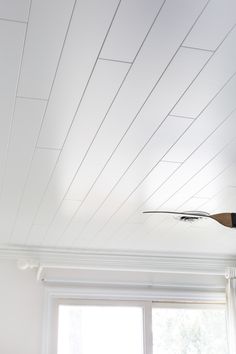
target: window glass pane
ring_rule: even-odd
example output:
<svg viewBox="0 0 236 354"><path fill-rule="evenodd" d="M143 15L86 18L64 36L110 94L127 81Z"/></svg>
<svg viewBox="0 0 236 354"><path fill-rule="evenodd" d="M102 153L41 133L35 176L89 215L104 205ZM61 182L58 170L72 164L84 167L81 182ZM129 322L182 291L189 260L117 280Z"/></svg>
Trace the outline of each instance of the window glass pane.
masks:
<svg viewBox="0 0 236 354"><path fill-rule="evenodd" d="M225 311L222 309L201 309L197 308L193 309L171 308L153 308L153 354L224 354L228 353L227 348Z"/></svg>
<svg viewBox="0 0 236 354"><path fill-rule="evenodd" d="M141 307L95 306L79 306L61 305L59 308L58 346L57 354L143 354L143 312Z"/></svg>

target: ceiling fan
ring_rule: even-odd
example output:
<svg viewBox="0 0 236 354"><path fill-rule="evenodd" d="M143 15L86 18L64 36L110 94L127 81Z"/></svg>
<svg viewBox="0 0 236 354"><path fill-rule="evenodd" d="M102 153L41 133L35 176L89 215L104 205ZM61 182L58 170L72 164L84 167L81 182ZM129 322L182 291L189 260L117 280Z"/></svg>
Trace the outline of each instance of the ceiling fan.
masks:
<svg viewBox="0 0 236 354"><path fill-rule="evenodd" d="M209 218L214 220L226 227L232 228L236 228L236 213L226 213L210 214L205 212L199 211L188 211L184 212L168 211L151 210L149 211L145 211L142 213L147 214L167 214L178 215L180 220L183 221L193 221L198 220L204 218Z"/></svg>

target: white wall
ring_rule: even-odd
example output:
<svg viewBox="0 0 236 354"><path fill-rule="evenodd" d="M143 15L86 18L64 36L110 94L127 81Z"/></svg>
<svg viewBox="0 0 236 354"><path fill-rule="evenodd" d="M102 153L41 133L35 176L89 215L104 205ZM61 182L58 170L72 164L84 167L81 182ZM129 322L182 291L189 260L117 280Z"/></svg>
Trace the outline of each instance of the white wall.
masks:
<svg viewBox="0 0 236 354"><path fill-rule="evenodd" d="M17 269L16 262L3 260L0 260L0 354L41 354L42 336L43 293L43 287L41 283L36 281L35 270L26 270L24 271Z"/></svg>

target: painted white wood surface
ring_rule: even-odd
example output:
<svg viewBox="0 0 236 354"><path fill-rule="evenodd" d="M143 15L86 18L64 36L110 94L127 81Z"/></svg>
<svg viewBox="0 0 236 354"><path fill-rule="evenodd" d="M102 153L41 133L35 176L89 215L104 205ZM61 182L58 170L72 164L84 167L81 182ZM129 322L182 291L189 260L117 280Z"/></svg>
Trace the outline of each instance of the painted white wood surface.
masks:
<svg viewBox="0 0 236 354"><path fill-rule="evenodd" d="M33 0L30 8L29 1L0 0L0 225L0 245L35 245L36 249L48 247L55 249L76 248L155 251L202 252L231 254L236 252L236 243L231 231L206 221L195 225L180 224L176 219L143 215L141 211L153 208L183 209L200 208L207 211L234 211L236 181L235 176L236 102L236 55L235 2L215 0L146 1L120 0L41 1Z"/></svg>
<svg viewBox="0 0 236 354"><path fill-rule="evenodd" d="M22 1L16 0L0 0L0 18L3 20L7 20L23 22L27 22L29 13L30 5L30 0L20 0Z"/></svg>
<svg viewBox="0 0 236 354"><path fill-rule="evenodd" d="M63 44L73 7L74 0L65 0L61 1L53 0L43 0L39 1L32 1L28 26L28 30L20 78L18 95L25 97L35 97L43 99L47 99L48 98L53 81Z"/></svg>

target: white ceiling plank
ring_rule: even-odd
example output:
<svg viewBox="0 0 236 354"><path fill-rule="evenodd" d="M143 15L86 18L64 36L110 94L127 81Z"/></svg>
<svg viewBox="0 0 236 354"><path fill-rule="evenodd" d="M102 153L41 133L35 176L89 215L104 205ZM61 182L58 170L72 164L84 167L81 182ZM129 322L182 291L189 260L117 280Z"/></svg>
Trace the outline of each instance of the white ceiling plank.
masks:
<svg viewBox="0 0 236 354"><path fill-rule="evenodd" d="M101 169L122 137L127 128L140 108L158 79L160 79L169 62L175 55L186 35L186 31L189 31L193 23L197 18L207 1L195 3L190 5L188 1L184 0L181 3L182 7L176 6L176 3L171 2L162 10L158 19L152 29L127 77L123 86L111 108L102 127L98 133L94 142L86 158L86 164L89 158L94 168ZM64 178L65 172L68 173L66 183L61 190L63 194L70 183L68 176L71 173L70 177L71 181L77 168L73 168L70 173L68 166L68 160L71 160L71 151L65 161L61 163L55 172L55 179L53 179L46 194L35 222L37 224L49 222L53 215L48 213L48 205L50 202L50 188L58 191L58 182ZM167 26L168 15L177 12L180 14L174 18L172 27ZM163 44L168 37L169 43L168 47ZM74 161L74 165L79 166L80 162ZM153 69L156 73L156 76L153 75ZM56 205L54 212L58 209Z"/></svg>
<svg viewBox="0 0 236 354"><path fill-rule="evenodd" d="M210 50L215 50L236 22L236 2L233 0L213 0L215 1L210 1L208 5L201 16L196 24L186 39L184 45L192 47L200 48Z"/></svg>
<svg viewBox="0 0 236 354"><path fill-rule="evenodd" d="M11 20L26 22L28 19L29 10L30 4L30 0L0 0L0 19L4 19Z"/></svg>
<svg viewBox="0 0 236 354"><path fill-rule="evenodd" d="M4 159L9 137L12 118L14 107L17 83L19 72L22 52L26 27L25 24L10 22L0 21L0 96L1 101L0 110L1 119L0 122L0 178L2 173Z"/></svg>
<svg viewBox="0 0 236 354"><path fill-rule="evenodd" d="M134 160L139 152L147 142L158 127L166 117L188 86L189 86L209 57L208 53L200 51L185 49L181 48L173 61L162 78L157 85L136 119L118 147L115 153L109 161L101 175L93 190L93 194L99 195L101 190L104 191L104 185L108 191L112 188L128 167L130 163ZM98 161L102 159L101 148L107 148L106 144L100 144L87 159L79 171L67 195L68 199L76 199L83 200L90 189L94 181L99 174L100 170L105 162L103 159L99 165ZM110 131L105 131L103 135L103 141L109 141ZM192 66L186 65L191 60ZM91 162L96 160L96 166ZM98 197L95 201L98 202Z"/></svg>
<svg viewBox="0 0 236 354"><path fill-rule="evenodd" d="M176 115L181 115L194 118L197 117L210 101L235 72L236 52L236 27L225 40L209 61L197 79L185 95L174 109L172 113Z"/></svg>
<svg viewBox="0 0 236 354"><path fill-rule="evenodd" d="M196 195L196 196L200 197L204 197L211 198L215 195L221 191L226 187L231 185L232 186L236 186L236 182L235 178L236 172L236 165L234 162L231 166L226 169L220 174L209 184L199 191Z"/></svg>
<svg viewBox="0 0 236 354"><path fill-rule="evenodd" d="M60 1L54 0L33 0L31 8L29 22L22 66L18 90L18 95L25 97L32 97L44 99L48 99L60 54L72 11L74 2L74 0L64 0Z"/></svg>
<svg viewBox="0 0 236 354"><path fill-rule="evenodd" d="M230 139L229 130L234 130L235 126L235 114L225 125L224 129L219 130L219 132L210 138L195 153L191 158L187 161L164 183L162 187L156 190L146 201L141 204L133 214L127 216L128 218L115 238L117 238L123 233L125 235L126 223L134 223L145 221L146 225L144 228L146 231L155 229L156 225L160 224L160 219L147 215L145 219L142 215L142 211L147 210L158 210L159 208L163 210L173 210L177 209L197 192L202 186L206 185L211 178L220 171L224 169L225 165L231 161L235 160L234 154L235 148L235 142L233 142L214 158L214 156L219 148L224 145L227 140ZM140 228L140 233L142 233L142 229ZM215 148L218 144L218 149ZM112 218L109 222L112 223ZM213 157L212 161L209 160ZM234 134L232 131L232 137ZM196 178L194 176L196 172Z"/></svg>
<svg viewBox="0 0 236 354"><path fill-rule="evenodd" d="M98 60L97 64L88 87L74 121L71 131L68 136L64 149L65 150L71 149L70 154L75 151L74 149L80 150L80 138L84 140L81 146L86 146L86 149L82 148L81 152L85 153L106 113L122 82L130 66L129 64L109 61ZM60 141L62 136L64 136L68 128L69 121L66 117L62 120L56 122L57 116L52 119L46 120L38 145L43 147L47 146L50 140ZM81 136L81 127L83 127L83 135ZM52 145L58 145L57 143Z"/></svg>
<svg viewBox="0 0 236 354"><path fill-rule="evenodd" d="M235 231L228 229L211 220L203 220L194 224L181 223L162 214L142 214L147 209L198 209L213 212L235 211L236 184L235 180L236 166L236 106L235 102L236 82L236 10L235 0L178 0L71 0L48 0L0 1L0 115L0 243L4 248L33 249L35 253L70 251L72 255L77 249L122 252L146 251L175 252L201 252L232 254L236 252Z"/></svg>
<svg viewBox="0 0 236 354"><path fill-rule="evenodd" d="M180 232L188 232L190 227L192 223L191 221L188 222L180 221L179 217L171 215L166 215L166 216L162 223L161 224L157 223L154 224L158 225L147 235L150 237L155 237L156 239L156 234L161 231L165 232L165 233L169 231ZM180 205L177 209L179 211L189 211L193 210L197 211L202 209L205 210L203 206L207 201L208 203L208 199L204 198L198 198L194 197L189 199L185 202L181 204ZM194 222L198 223L198 221L193 222L196 223ZM202 219L199 221L202 222Z"/></svg>
<svg viewBox="0 0 236 354"><path fill-rule="evenodd" d="M216 242L220 241L222 246L222 242L225 238L220 236L221 229L217 223L203 219L193 224L189 223L179 222L177 218L173 216L160 215L156 214L151 216L152 222L150 225L129 223L131 224L124 224L122 229L116 234L111 237L106 237L105 240L101 239L94 240L94 247L98 246L99 242L104 242L108 248L116 243L118 248L122 243L128 245L133 249L132 245L138 248L149 249L154 247L160 251L165 251L168 249L168 245L171 244L172 249L176 249L179 252L188 252L193 246L200 251L204 244L204 251L211 252L212 249L220 251L219 244L216 248L212 246L213 244L208 243L209 239L205 232L205 229L212 234L213 230L213 239L215 238ZM202 210L205 203L207 203L208 199L202 198L192 198L181 206L181 210ZM193 227L200 228L197 234L192 228ZM223 230L226 235L227 231L224 227ZM120 242L121 239L124 242Z"/></svg>
<svg viewBox="0 0 236 354"><path fill-rule="evenodd" d="M178 191L165 203L161 207L162 210L174 210L178 209L185 210L195 210L206 201L206 199L198 198L193 197L202 187L212 180L212 176L216 175L223 171L227 165L235 159L234 152L236 147L236 143L234 142L225 149L211 161L196 175L188 182L184 184L182 188ZM140 209L139 211L137 219L140 223L143 218ZM167 229L166 222L163 222L163 228ZM143 200L146 199L147 196L143 196ZM113 217L111 220L111 225L113 222ZM109 235L107 229L106 230L107 235ZM89 231L87 234L89 239ZM106 215L110 213L107 212ZM157 224L159 225L159 221ZM168 225L168 219L167 222ZM150 224L147 225L150 226Z"/></svg>
<svg viewBox="0 0 236 354"><path fill-rule="evenodd" d="M224 124L221 128L216 131L209 139L197 149L186 162L182 164L181 168L164 184L162 188L155 193L153 195L149 200L147 200L142 208L149 209L157 209L164 203L177 191L181 188L202 168L209 163L209 161L215 157L217 153L221 151L235 136L235 126L236 122L235 115L234 113Z"/></svg>
<svg viewBox="0 0 236 354"><path fill-rule="evenodd" d="M112 191L112 192L99 209L93 219L86 227L86 235L94 233L94 228L101 227L134 190L150 172L161 159L170 146L174 143L188 126L191 122L187 119L174 119L172 117L166 120L140 154L125 174L119 183ZM69 234L80 235L81 230L89 219L89 216L92 216L96 209L103 200L104 199L99 200L99 204L95 201L100 197L97 195L98 189L95 193L88 197L83 205L79 210L74 221L69 228L65 235L67 239ZM100 184L99 192L103 192L104 187L106 191L106 186L103 182L103 189ZM86 218L82 218L85 214Z"/></svg>
<svg viewBox="0 0 236 354"><path fill-rule="evenodd" d="M136 61L128 75L120 93L117 97L110 110L102 127L99 131L93 144L86 158L92 165L94 169L100 170L104 165L124 133L143 103L143 102L158 79L175 53L175 52L183 40L186 32L190 27L203 7L205 2L194 3L194 6L189 7L189 1L183 0L181 11L175 3L171 2L166 9L161 12L158 23L152 29ZM62 199L81 161L76 155L72 162L71 151L65 147L64 152L60 161L38 214L36 222L38 224L48 222L53 215L49 215L46 211L48 203L50 203L50 193L54 194L53 190L58 190L57 185L61 182L62 178L66 178L61 187ZM179 11L179 15L173 23L173 27L167 29L166 22L170 10L172 11ZM170 37L170 47L163 46L163 42L166 36ZM156 78L153 74L153 66L155 66ZM68 168L68 164L71 160L71 169ZM150 55L151 49L155 55ZM70 135L67 140L70 145ZM74 128L72 134L76 134ZM159 55L162 51L162 56Z"/></svg>
<svg viewBox="0 0 236 354"><path fill-rule="evenodd" d="M112 218L105 223L102 229L98 230L98 236L108 239L129 217L147 197L151 195L154 190L161 186L165 181L177 168L180 164L172 163L160 162L150 173L139 186L130 196L119 208L112 217ZM67 237L66 237L61 241L60 245L65 245L69 246L69 241ZM141 216L137 222L140 223ZM79 238L77 244L81 241Z"/></svg>
<svg viewBox="0 0 236 354"><path fill-rule="evenodd" d="M235 212L235 207L236 191L236 187L232 186L225 186L222 190L211 198L204 206L210 213L233 212Z"/></svg>
<svg viewBox="0 0 236 354"><path fill-rule="evenodd" d="M212 133L216 128L222 124L236 107L235 99L236 85L236 77L234 77L217 96L211 103L203 112L193 123L189 129L184 135L168 153L165 158L172 161L183 161Z"/></svg>
<svg viewBox="0 0 236 354"><path fill-rule="evenodd" d="M59 242L62 230L64 230L70 220L78 208L81 202L76 200L64 200L61 206L59 211L56 216L51 226L47 230L45 235L45 233L41 233L41 245L49 247L53 246Z"/></svg>
<svg viewBox="0 0 236 354"><path fill-rule="evenodd" d="M210 54L200 51L181 49L173 62L168 69L166 73L155 89L133 125L117 149L115 154L106 167L89 196L89 201L85 203L86 214L87 218L94 213L99 206L128 167L151 136L179 98L186 88L191 82L209 57ZM81 168L85 168L82 175L80 170L78 175L75 179L66 197L70 199L74 199L83 200L89 190L92 180L96 178L94 174L96 171L94 164L86 164ZM193 65L186 70L186 64L191 61ZM186 124L181 117L178 122ZM186 127L192 122L187 119ZM178 120L173 119L176 123ZM168 95L168 100L165 99Z"/></svg>
<svg viewBox="0 0 236 354"><path fill-rule="evenodd" d="M143 226L146 230L144 231L145 235L152 224L157 225L157 217L158 219L158 224L162 223L166 219L166 215L158 215L152 218L154 222L145 224L146 216L141 212L146 210L144 209L141 211L138 207L143 204L144 199L139 196L139 200L135 203L132 201L138 197L135 195L140 193L139 189L134 192L121 208L112 217L102 230L96 234L96 238L92 239L94 240L102 238L102 240L110 240L112 243L112 240L121 238L125 238L126 225L136 225L136 229L143 232ZM162 162L156 167L158 172L158 167L160 167L164 164L165 169L170 169L170 173L166 173L165 180L163 177L161 183L156 183L156 186L153 182L153 187L150 191L149 196L159 187L164 183L167 178L171 176L175 171L179 165L174 166L166 162ZM185 210L196 210L197 207L207 201L209 199L203 198L191 198L184 206ZM144 186L147 184L146 188L148 188L149 182L149 177L144 182ZM160 178L161 180L160 176L156 176ZM147 196L147 193L144 195Z"/></svg>
<svg viewBox="0 0 236 354"><path fill-rule="evenodd" d="M82 94L85 87L103 40L108 26L109 11L113 11L114 1L103 0L104 4L99 1L93 1L93 6L98 8L94 13L95 19L91 15L90 2L84 0L85 4L84 6L88 8L89 14L79 8L75 14L60 65L45 119L45 123L43 127L39 141L39 146L54 147L61 147ZM148 36L126 80L121 92L108 116L116 119L120 115L120 129L122 128L121 123L121 118L125 123L125 130L130 121L137 112L143 102L169 62L183 40L194 21L201 11L206 2L205 0L190 3L186 0L181 0L179 4L172 2L168 3L162 10L159 17ZM54 141L54 128L60 122L65 120L63 130L57 133ZM172 27L168 26L169 14L176 13L172 23ZM104 9L106 7L106 16L104 19ZM115 124L110 118L109 120L111 125ZM168 46L163 45L167 40ZM81 50L83 50L83 56L81 56ZM50 137L47 131L51 132ZM81 33L81 38L77 36ZM80 2L81 6L84 2ZM52 131L49 130L53 127Z"/></svg>
<svg viewBox="0 0 236 354"><path fill-rule="evenodd" d="M209 200L208 198L204 198L193 196L195 197L192 197L185 202L179 207L178 206L178 210L190 211L193 210L201 210L202 206Z"/></svg>
<svg viewBox="0 0 236 354"><path fill-rule="evenodd" d="M38 145L53 148L61 148L66 137L67 133L85 89L102 45L118 3L118 0L82 0L77 3L69 30L57 73L47 110ZM55 135L55 126L58 129Z"/></svg>
<svg viewBox="0 0 236 354"><path fill-rule="evenodd" d="M10 141L8 151L0 201L0 219L1 241L8 239L17 211L23 189L27 176L34 151L40 127L45 109L46 103L42 101L36 100L22 99L18 98L16 101L16 105Z"/></svg>
<svg viewBox="0 0 236 354"><path fill-rule="evenodd" d="M37 225L33 224L31 228L25 245L36 246L40 247L41 245L42 238L46 231L47 227L44 225Z"/></svg>
<svg viewBox="0 0 236 354"><path fill-rule="evenodd" d="M206 167L199 171L197 175L196 175L188 182L182 187L180 191L177 191L173 197L166 203L165 203L163 207L168 210L175 205L179 205L177 204L184 203L188 199L194 195L203 187L212 180L212 178L220 173L225 170L225 168L235 161L236 157L235 154L236 146L236 142L230 144L218 155L214 159L208 163Z"/></svg>
<svg viewBox="0 0 236 354"><path fill-rule="evenodd" d="M144 0L126 0L122 1L116 16L101 53L101 57L116 60L132 62L140 47L163 3L163 0L152 0L148 1Z"/></svg>
<svg viewBox="0 0 236 354"><path fill-rule="evenodd" d="M28 239L31 226L43 193L46 187L54 167L59 154L59 150L36 149L32 163L31 168L27 182L24 192L15 221L12 226L12 233L10 239L11 244L24 244Z"/></svg>
<svg viewBox="0 0 236 354"><path fill-rule="evenodd" d="M133 125L119 146L111 160L107 164L105 169L99 178L89 196L89 202L85 201L86 216L92 215L103 201L133 160L136 158L137 154L143 147L168 112L191 82L206 61L209 55L204 52L192 50L181 49L176 58L170 66L164 76L155 89ZM74 181L67 195L69 199L78 199L83 200L89 190L91 183L90 178L97 178L93 174L96 170L94 165L90 162L82 166L86 168L81 175L80 170L78 176ZM186 64L191 61L193 65L186 70ZM173 122L178 122L178 118L173 118ZM192 122L188 119L186 127ZM182 118L179 118L180 126ZM170 125L169 131L172 130ZM93 160L97 161L94 156ZM106 141L108 137L103 139ZM166 98L168 95L168 101Z"/></svg>
<svg viewBox="0 0 236 354"><path fill-rule="evenodd" d="M77 169L82 162L85 155L99 127L103 120L107 110L117 91L129 67L127 64L109 61L105 61L99 60L97 64L93 75L69 135L59 159L55 170L47 190L47 193L39 210L36 220L37 224L46 224L50 221L61 202L75 174Z"/></svg>

